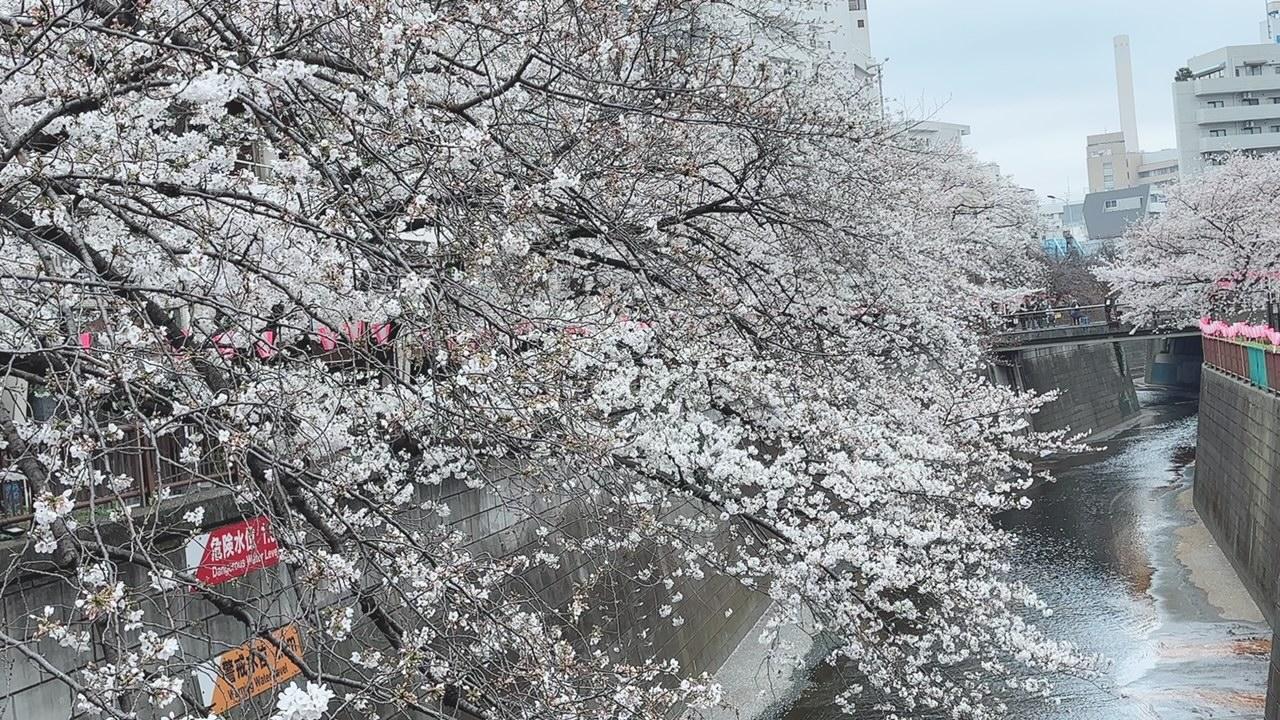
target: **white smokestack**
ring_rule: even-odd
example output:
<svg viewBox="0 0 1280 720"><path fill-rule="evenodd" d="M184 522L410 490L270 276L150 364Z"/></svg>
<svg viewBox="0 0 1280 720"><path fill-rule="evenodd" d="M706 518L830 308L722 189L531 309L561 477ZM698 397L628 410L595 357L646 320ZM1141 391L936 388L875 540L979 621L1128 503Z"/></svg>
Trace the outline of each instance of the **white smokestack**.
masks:
<svg viewBox="0 0 1280 720"><path fill-rule="evenodd" d="M1121 124L1124 135L1126 151L1133 153L1140 152L1137 129L1136 108L1129 37L1124 35L1114 37L1116 75Z"/></svg>

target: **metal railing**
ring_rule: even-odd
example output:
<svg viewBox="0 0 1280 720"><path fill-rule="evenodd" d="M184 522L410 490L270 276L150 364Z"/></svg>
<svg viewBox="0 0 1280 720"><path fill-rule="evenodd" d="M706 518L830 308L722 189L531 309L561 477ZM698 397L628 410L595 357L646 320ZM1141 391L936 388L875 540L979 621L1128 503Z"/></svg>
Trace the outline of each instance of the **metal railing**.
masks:
<svg viewBox="0 0 1280 720"><path fill-rule="evenodd" d="M1232 339L1204 336L1203 341L1205 364L1215 369L1249 383L1257 388L1275 393L1280 393L1280 350L1272 346L1240 339Z"/></svg>
<svg viewBox="0 0 1280 720"><path fill-rule="evenodd" d="M1004 315L999 335L1006 338L1015 338L1020 335L1055 330L1063 330L1079 328L1090 328L1100 333L1129 332L1139 328L1129 321L1132 314L1125 306L1115 303L1105 303L1085 306L1065 306L1021 311ZM1185 322L1179 322L1179 312L1165 311L1154 313L1143 327L1158 334L1171 331L1185 332L1190 329Z"/></svg>
<svg viewBox="0 0 1280 720"><path fill-rule="evenodd" d="M1115 304L1108 303L1095 305L1058 307L1024 310L1004 315L1002 333L1007 334L1081 326L1101 326L1118 325L1124 312Z"/></svg>
<svg viewBox="0 0 1280 720"><path fill-rule="evenodd" d="M89 465L111 479L128 479L127 484L75 489L72 496L77 510L113 504L148 505L170 494L181 494L196 485L230 482L231 473L220 448L205 439L195 444L183 434L158 437L153 443L138 429L125 429L125 438L91 459ZM0 454L5 470L0 471L0 528L12 528L29 522L33 516L33 504L36 499L26 476L15 469L13 459ZM183 461L183 452L194 445L198 457L196 463L188 464ZM72 488L57 486L53 488L55 494Z"/></svg>

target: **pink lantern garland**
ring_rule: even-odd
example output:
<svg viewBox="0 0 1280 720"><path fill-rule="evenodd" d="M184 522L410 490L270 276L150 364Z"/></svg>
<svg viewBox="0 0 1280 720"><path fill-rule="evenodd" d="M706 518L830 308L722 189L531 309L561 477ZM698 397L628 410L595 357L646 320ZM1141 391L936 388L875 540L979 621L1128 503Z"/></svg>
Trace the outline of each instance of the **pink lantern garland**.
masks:
<svg viewBox="0 0 1280 720"><path fill-rule="evenodd" d="M1220 338L1230 340L1244 340L1260 343L1266 343L1280 350L1280 331L1265 324L1251 324L1242 322L1228 323L1207 317L1202 317L1199 322L1200 331L1205 337Z"/></svg>
<svg viewBox="0 0 1280 720"><path fill-rule="evenodd" d="M322 325L315 329L314 337L323 353L333 352L344 342L354 344L365 342L377 346L389 345L397 333L393 322L373 322L360 320L340 323L337 329ZM244 352L266 361L281 353L281 332L275 329L262 331L257 338L245 342L237 332L230 330L217 333L210 338L214 349L224 359L233 359ZM569 324L560 328L560 332L569 337L589 338L596 334L597 330L590 326ZM635 319L624 313L618 319L618 326L632 330L652 331L654 323ZM97 343L96 333L82 332L72 339L73 344L86 351L91 350ZM537 330L537 324L527 319L514 324L511 329L516 337L525 337ZM1201 330L1207 335L1220 335L1230 326L1204 318L1201 322ZM425 346L434 345L426 329L420 331ZM486 335L463 344L477 347L481 340L493 340ZM451 350L458 348L458 342L451 337L447 343ZM192 334L191 328L183 328L183 335L189 338ZM1275 336L1280 341L1280 332Z"/></svg>

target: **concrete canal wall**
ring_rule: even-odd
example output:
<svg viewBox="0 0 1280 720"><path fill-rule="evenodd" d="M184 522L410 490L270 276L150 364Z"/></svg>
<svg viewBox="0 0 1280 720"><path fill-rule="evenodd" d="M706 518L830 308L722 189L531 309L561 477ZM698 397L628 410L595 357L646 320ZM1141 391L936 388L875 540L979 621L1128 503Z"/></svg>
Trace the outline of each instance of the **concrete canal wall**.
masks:
<svg viewBox="0 0 1280 720"><path fill-rule="evenodd" d="M696 579L684 574L672 589L626 584L627 573L620 572L586 592L608 609L605 616L589 613L591 621L604 629L608 638L628 659L675 658L684 671L714 673L725 663L767 609L770 599L724 576L712 574ZM512 511L507 489L500 480L477 490L456 481L433 489L430 494L447 501L451 509L450 525L472 540L469 549L475 555L533 554L540 542L535 524ZM148 598L143 608L152 617L177 618L185 631L180 638L181 654L174 662L198 664L227 649L249 641L250 634L239 621L225 615L195 593L165 593ZM74 716L74 694L66 685L12 648L0 652L0 720L64 720ZM0 565L9 568L0 584L0 622L11 637L32 638L43 606L70 607L74 600L65 580L41 574L16 572L26 541L18 539L0 543ZM272 597L262 619L269 627L281 626L297 617L299 605L289 568L282 564L219 586L219 590L237 599ZM563 608L600 568L567 557L559 566L536 565L523 578L547 602ZM197 504L205 508L205 526L215 527L243 519L224 491L205 491L172 499L160 512L176 518ZM103 661L99 647L84 655L61 647L47 636L32 645L61 671L73 673L91 660ZM544 497L533 511L544 513L552 525L572 535L591 531L575 507ZM229 719L268 716L275 702L275 692L266 692L224 715ZM684 622L678 625L658 615L676 591L685 597L677 609ZM134 588L147 585L143 569L121 564L121 579ZM673 570L675 564L642 548L634 562L654 562L660 569ZM171 540L167 554L177 566L182 566L183 548ZM354 634L364 637L377 636L358 621ZM198 680L188 674L186 688L193 692ZM343 669L331 663L325 671L341 674ZM302 637L305 657L310 639ZM692 512L687 506L672 512ZM643 641L638 630L647 629Z"/></svg>
<svg viewBox="0 0 1280 720"><path fill-rule="evenodd" d="M1207 366L1202 371L1199 429L1195 483L1195 503L1197 510L1271 624L1276 629L1280 596L1280 397ZM1268 720L1280 720L1280 635L1273 644L1270 685L1265 716Z"/></svg>
<svg viewBox="0 0 1280 720"><path fill-rule="evenodd" d="M1140 409L1128 361L1130 350L1121 343L1095 343L1026 349L1002 353L1003 367L996 370L997 381L1012 383L1020 388L1043 393L1057 390L1060 394L1059 400L1049 405L1032 419L1037 430L1046 431L1066 428L1092 434L1115 428L1135 417Z"/></svg>

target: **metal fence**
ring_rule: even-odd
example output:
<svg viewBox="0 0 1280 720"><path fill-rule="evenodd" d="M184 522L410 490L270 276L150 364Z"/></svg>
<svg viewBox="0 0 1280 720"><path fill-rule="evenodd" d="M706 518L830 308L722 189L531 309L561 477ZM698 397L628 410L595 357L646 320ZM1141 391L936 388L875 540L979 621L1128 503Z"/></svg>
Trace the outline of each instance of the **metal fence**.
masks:
<svg viewBox="0 0 1280 720"><path fill-rule="evenodd" d="M206 439L194 443L185 431L151 439L138 428L125 429L125 437L90 459L90 467L120 482L113 487L102 486L74 488L73 497L77 510L114 503L135 505L152 503L168 494L180 494L197 485L230 482L231 473L221 448ZM7 470L0 474L0 528L11 528L25 524L32 519L34 496L26 476L16 470L14 459L0 454L0 461ZM194 463L183 463L182 454L189 447L197 455ZM55 494L72 488L54 484Z"/></svg>
<svg viewBox="0 0 1280 720"><path fill-rule="evenodd" d="M1088 306L1061 307L1037 309L1017 312L1006 315L1004 330L1011 332L1036 330L1084 325L1106 324L1112 320L1110 313L1113 307L1108 305L1092 305Z"/></svg>
<svg viewBox="0 0 1280 720"><path fill-rule="evenodd" d="M1250 383L1258 388L1274 392L1280 392L1280 351L1276 348L1258 343L1205 336L1203 340L1205 363L1211 367Z"/></svg>

